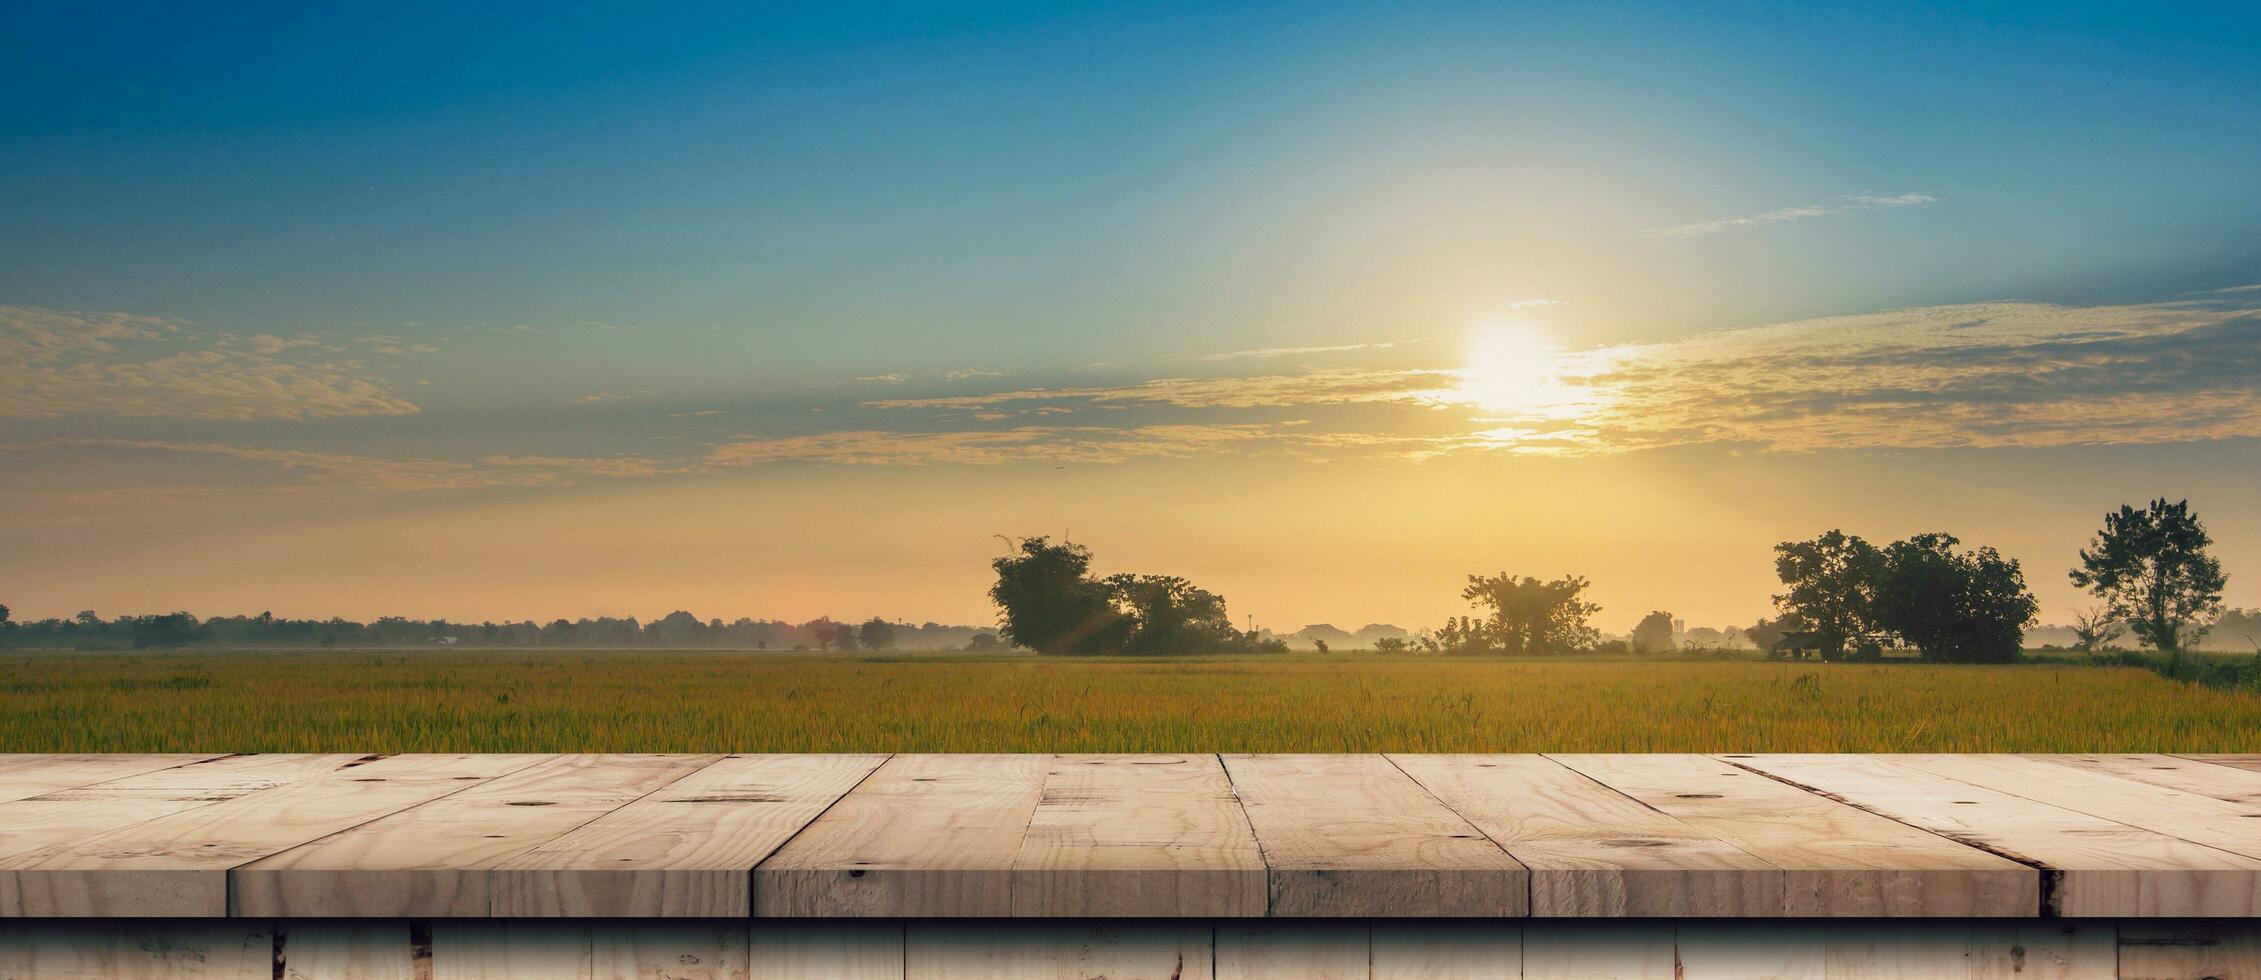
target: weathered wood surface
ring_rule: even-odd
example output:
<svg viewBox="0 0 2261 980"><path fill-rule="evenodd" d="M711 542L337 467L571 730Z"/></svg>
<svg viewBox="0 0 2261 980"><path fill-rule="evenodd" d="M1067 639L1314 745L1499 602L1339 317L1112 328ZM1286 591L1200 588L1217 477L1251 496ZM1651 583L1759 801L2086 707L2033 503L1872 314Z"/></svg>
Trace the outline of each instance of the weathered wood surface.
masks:
<svg viewBox="0 0 2261 980"><path fill-rule="evenodd" d="M1344 918L2261 917L2261 763L2249 756L1670 755L340 755L0 756L0 917L478 918ZM1402 932L1376 948L1380 963L1454 959L1474 940ZM754 947L835 956L792 935L755 936ZM1259 930L1232 954L1253 964L1268 956ZM1540 944L1528 956L1586 957ZM1639 942L1611 955L1646 962Z"/></svg>
<svg viewBox="0 0 2261 980"><path fill-rule="evenodd" d="M2246 980L2261 975L2261 924L2245 919L1821 919L1422 920L1102 919L1056 920L879 919L796 921L705 919L149 919L0 923L0 979L85 980L89 978L355 980L885 980L1140 978L1159 980L1587 980L1606 977L1664 980L1877 980Z"/></svg>

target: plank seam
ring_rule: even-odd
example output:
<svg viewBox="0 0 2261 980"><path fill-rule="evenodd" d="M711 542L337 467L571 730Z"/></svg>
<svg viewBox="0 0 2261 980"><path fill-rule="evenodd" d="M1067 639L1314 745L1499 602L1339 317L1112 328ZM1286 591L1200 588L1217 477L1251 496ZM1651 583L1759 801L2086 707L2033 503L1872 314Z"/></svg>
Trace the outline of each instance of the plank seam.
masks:
<svg viewBox="0 0 2261 980"><path fill-rule="evenodd" d="M389 811L313 839L290 845L243 861L226 869L223 875L224 884L225 916L238 918L237 887L236 872L253 863L348 832L375 821L388 818L455 795L496 779L504 778L549 759L537 756L523 766L476 782L466 781L460 786L440 795ZM296 784L286 784L245 795L252 796L285 788ZM358 761L339 768L339 772L363 763Z"/></svg>
<svg viewBox="0 0 2261 980"><path fill-rule="evenodd" d="M1832 792L1798 782L1790 778L1740 763L1727 756L1710 756L1721 762L1813 795L1875 815L1903 826L2033 868L2038 876L2038 906L2041 918L2061 918L2061 882L2063 871L2044 862L1991 843L1961 837L1908 822L1885 812ZM2030 801L2043 806L2051 805L2038 801Z"/></svg>
<svg viewBox="0 0 2261 980"><path fill-rule="evenodd" d="M1210 753L1224 772L1232 792L1237 811L1241 814L1259 851L1259 856L1265 867L1266 889L1266 900L1265 917L1269 918L1273 915L1276 896L1273 883L1274 863L1263 838L1258 832L1252 819L1246 811L1245 800L1229 765L1225 763L1222 753ZM1214 950L1212 967L1214 971Z"/></svg>
<svg viewBox="0 0 2261 980"><path fill-rule="evenodd" d="M1425 795L1473 831L1482 839L1492 844L1522 871L1525 879L1525 907L1522 917L1532 917L1535 905L1534 880L1535 876L1531 867L1514 854L1504 843L1495 839L1461 813L1413 774L1405 770L1390 753L1380 753L1382 759L1416 786Z"/></svg>
<svg viewBox="0 0 2261 980"><path fill-rule="evenodd" d="M1683 827L1692 835L1716 841L1761 863L1776 869L1784 898L1783 912L1787 913L1789 896L1789 869L1743 846L1737 842L1707 831L1632 794L1611 785L1547 753L1539 753L1540 757L1608 791Z"/></svg>
<svg viewBox="0 0 2261 980"><path fill-rule="evenodd" d="M848 788L746 869L747 885L748 918L758 917L760 905L757 873L761 866L822 820L824 816L844 801L900 754L891 752L883 754L883 758ZM907 947L908 937L906 930L905 941Z"/></svg>
<svg viewBox="0 0 2261 980"><path fill-rule="evenodd" d="M679 782L735 754L731 753L717 753L708 763L690 768L674 777L659 784L646 793L598 813L530 847L522 849L510 856L514 858L575 832L591 823L623 808L650 798ZM494 874L500 869L493 866L496 862L490 862L487 867L470 869L478 871L487 879L487 916L492 917L495 892L493 885Z"/></svg>
<svg viewBox="0 0 2261 980"><path fill-rule="evenodd" d="M2067 803L2054 803L2004 789L1999 789L1944 772L1938 772L1915 764L1908 767L1946 779L2019 797L2044 806L2049 806L2171 838L2196 846L2233 854L2252 859L2261 859L2261 848L2245 844L2229 845L2196 840L2188 836L2094 812L2087 805L2077 806ZM2172 792L2211 800L2215 798L2099 772L2071 767L2065 767L2124 782L2131 787ZM1997 754L2041 765L2048 763L2021 755Z"/></svg>

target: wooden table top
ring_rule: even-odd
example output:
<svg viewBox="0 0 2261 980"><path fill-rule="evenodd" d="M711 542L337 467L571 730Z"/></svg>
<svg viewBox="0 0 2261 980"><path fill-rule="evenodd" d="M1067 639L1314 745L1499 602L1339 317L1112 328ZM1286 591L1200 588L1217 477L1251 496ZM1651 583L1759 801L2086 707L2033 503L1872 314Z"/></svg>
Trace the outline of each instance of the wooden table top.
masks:
<svg viewBox="0 0 2261 980"><path fill-rule="evenodd" d="M2048 755L0 755L0 916L539 916L1044 917L2252 916L2261 915L2261 756Z"/></svg>

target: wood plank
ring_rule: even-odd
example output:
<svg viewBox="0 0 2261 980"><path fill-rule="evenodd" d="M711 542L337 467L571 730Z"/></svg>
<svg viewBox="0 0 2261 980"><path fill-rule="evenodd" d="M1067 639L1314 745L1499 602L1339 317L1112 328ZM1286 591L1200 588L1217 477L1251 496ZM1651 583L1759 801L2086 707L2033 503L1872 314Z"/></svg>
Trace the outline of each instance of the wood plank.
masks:
<svg viewBox="0 0 2261 980"><path fill-rule="evenodd" d="M1046 759L1041 797L1011 867L1011 909L1014 916L1175 916L1230 917L1265 915L1267 899L1266 870L1260 849L1223 766L1214 755L1059 755Z"/></svg>
<svg viewBox="0 0 2261 980"><path fill-rule="evenodd" d="M36 929L13 923L0 928L0 977L9 980L267 980L273 976L273 939L267 923L223 920L155 921L83 921L42 922Z"/></svg>
<svg viewBox="0 0 2261 980"><path fill-rule="evenodd" d="M47 850L173 814L194 810L353 767L366 757L354 754L281 754L226 756L0 804L0 916L62 916L100 914L92 896L23 867ZM200 882L186 895L150 896L151 900L194 902L209 915L224 914L224 905L216 912L209 907L210 889Z"/></svg>
<svg viewBox="0 0 2261 980"><path fill-rule="evenodd" d="M591 925L591 976L600 980L746 980L749 975L746 919L666 920L662 921L634 920L601 921Z"/></svg>
<svg viewBox="0 0 2261 980"><path fill-rule="evenodd" d="M1675 925L1655 920L1593 920L1553 919L1525 922L1522 978L1533 980L1678 980Z"/></svg>
<svg viewBox="0 0 2261 980"><path fill-rule="evenodd" d="M415 980L409 924L404 920L386 919L340 920L287 920L277 924L276 954L281 980Z"/></svg>
<svg viewBox="0 0 2261 980"><path fill-rule="evenodd" d="M820 977L842 980L903 980L905 973L905 925L896 920L757 920L750 921L750 980L797 980Z"/></svg>
<svg viewBox="0 0 2261 980"><path fill-rule="evenodd" d="M1369 976L1371 952L1369 925L1364 922L1232 920L1218 923L1214 935L1215 980L1366 980Z"/></svg>
<svg viewBox="0 0 2261 980"><path fill-rule="evenodd" d="M154 771L220 758L222 754L71 754L0 754L0 804Z"/></svg>
<svg viewBox="0 0 2261 980"><path fill-rule="evenodd" d="M1938 920L1865 923L1833 923L1826 931L1822 975L1831 980L2112 980L2116 975L2115 924L2044 919L1955 922Z"/></svg>
<svg viewBox="0 0 2261 980"><path fill-rule="evenodd" d="M1370 980L1513 980L1522 976L1522 923L1516 921L1482 920L1380 920L1370 924Z"/></svg>
<svg viewBox="0 0 2261 980"><path fill-rule="evenodd" d="M2058 872L2048 894L2050 914L2077 917L2231 915L2261 914L2261 861L2180 839L1863 755L1757 755L1735 757L1733 764L1768 773L1850 804L1985 850Z"/></svg>
<svg viewBox="0 0 2261 980"><path fill-rule="evenodd" d="M2261 820L2253 817L2261 808L2167 787L2017 756L1924 754L1880 757L1920 770L2161 833L2254 858L2261 858Z"/></svg>
<svg viewBox="0 0 2261 980"><path fill-rule="evenodd" d="M2197 922L2123 922L2118 931L2119 976L2124 980L2247 980L2261 976L2261 922L2224 920Z"/></svg>
<svg viewBox="0 0 2261 980"><path fill-rule="evenodd" d="M1536 755L1391 755L1392 761L1530 870L1531 916L1548 917L1662 916L1780 916L1784 910L1784 873L1779 867L1634 800L1552 760Z"/></svg>
<svg viewBox="0 0 2261 980"><path fill-rule="evenodd" d="M1001 917L1011 915L1010 872L1041 794L1045 757L1034 755L896 755L757 868L752 875L756 916L846 917L873 916L956 916Z"/></svg>
<svg viewBox="0 0 2261 980"><path fill-rule="evenodd" d="M1785 869L1786 913L1802 916L2033 916L2039 914L2039 873L2032 868L1700 755L1558 755L1553 758L1643 803Z"/></svg>
<svg viewBox="0 0 2261 980"><path fill-rule="evenodd" d="M1269 869L1271 916L1524 916L1528 909L1528 877L1524 867L1385 758L1377 755L1232 755L1223 759L1254 829Z"/></svg>
<svg viewBox="0 0 2261 980"><path fill-rule="evenodd" d="M433 980L592 980L592 929L588 923L545 920L436 919L430 923L429 976Z"/></svg>
<svg viewBox="0 0 2261 980"><path fill-rule="evenodd" d="M1115 920L1074 922L913 920L906 927L903 974L910 980L983 980L1007 977L1017 980L1079 980L1083 978L1206 980L1211 977L1212 943L1210 926L1204 922Z"/></svg>
<svg viewBox="0 0 2261 980"><path fill-rule="evenodd" d="M590 916L623 917L745 916L751 914L750 871L886 760L885 755L748 755L728 757L519 855L496 863L489 875L492 914L500 916Z"/></svg>
<svg viewBox="0 0 2261 980"><path fill-rule="evenodd" d="M461 790L534 764L546 755L397 755L175 813L78 840L17 855L6 863L28 915L215 916L227 914L227 874L234 867Z"/></svg>
<svg viewBox="0 0 2261 980"><path fill-rule="evenodd" d="M2228 767L2161 754L2042 754L2025 757L2211 797L2261 810L2261 770Z"/></svg>
<svg viewBox="0 0 2261 980"><path fill-rule="evenodd" d="M1675 980L1805 980L1824 977L1826 920L1796 920L1765 923L1735 922L1687 922L1675 924Z"/></svg>
<svg viewBox="0 0 2261 980"><path fill-rule="evenodd" d="M231 873L233 914L249 916L485 916L490 910L486 875L491 868L655 791L717 760L714 755L574 755L554 758L463 791L243 865Z"/></svg>
<svg viewBox="0 0 2261 980"><path fill-rule="evenodd" d="M2198 754L2185 753L2175 755L2179 758L2250 771L2261 771L2261 754Z"/></svg>

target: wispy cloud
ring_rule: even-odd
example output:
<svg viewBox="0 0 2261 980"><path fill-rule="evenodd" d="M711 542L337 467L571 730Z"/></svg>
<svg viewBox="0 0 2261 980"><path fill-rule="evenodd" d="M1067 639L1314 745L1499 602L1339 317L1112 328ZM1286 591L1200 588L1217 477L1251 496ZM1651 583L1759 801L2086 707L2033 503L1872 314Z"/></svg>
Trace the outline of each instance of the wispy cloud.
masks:
<svg viewBox="0 0 2261 980"><path fill-rule="evenodd" d="M568 485L582 478L619 478L646 477L681 471L678 466L640 456L626 455L589 458L494 455L474 461L431 458L396 458L220 443L104 438L63 438L27 443L0 443L0 454L111 452L220 458L267 467L306 486L347 486L378 491L415 492Z"/></svg>
<svg viewBox="0 0 2261 980"><path fill-rule="evenodd" d="M1662 239L1704 236L1757 227L1854 213L1866 210L1921 206L1939 202L1940 198L1930 194L1907 193L1888 196L1862 195L1851 196L1836 204L1818 204L1787 207L1757 214L1646 229L1638 233L1638 237Z"/></svg>
<svg viewBox="0 0 2261 980"><path fill-rule="evenodd" d="M1074 402L1095 405L1162 405L1194 409L1281 407L1423 401L1438 389L1457 383L1457 376L1446 370L1346 370L1246 377L1194 378L1167 378L1116 386L1029 388L979 395L870 400L864 406L882 409L994 409L1019 403Z"/></svg>
<svg viewBox="0 0 2261 980"><path fill-rule="evenodd" d="M903 372L890 372L880 374L857 376L854 380L860 383L879 384L900 384L909 380L910 374Z"/></svg>
<svg viewBox="0 0 2261 980"><path fill-rule="evenodd" d="M1029 426L998 430L923 432L858 430L769 438L742 439L715 448L704 459L709 466L730 467L782 462L800 462L857 465L995 465L1019 462L1120 464L1135 459L1204 457L1279 438L1287 423L1134 425L1126 427L1061 426Z"/></svg>
<svg viewBox="0 0 2261 980"><path fill-rule="evenodd" d="M592 405L613 403L649 397L657 393L651 389L633 389L620 392L599 392L578 396L572 400L577 404Z"/></svg>
<svg viewBox="0 0 2261 980"><path fill-rule="evenodd" d="M1551 307L1567 305L1564 301L1541 298L1529 298L1510 302L1505 305L1507 309L1525 309Z"/></svg>
<svg viewBox="0 0 2261 980"><path fill-rule="evenodd" d="M1374 342L1337 345L1260 348L1202 355L1197 360L1212 362L1239 359L1263 359L1287 356L1322 354L1387 349L1399 346L1399 342Z"/></svg>
<svg viewBox="0 0 2261 980"><path fill-rule="evenodd" d="M407 415L419 411L416 405L393 394L352 351L315 338L191 331L180 321L118 313L82 313L0 306L0 417L49 418L82 414L215 420L298 420L329 417ZM388 337L358 346L375 356L421 351Z"/></svg>
<svg viewBox="0 0 2261 980"><path fill-rule="evenodd" d="M1002 371L974 368L963 368L945 371L943 376L946 380L954 382L1002 377L1006 373Z"/></svg>

